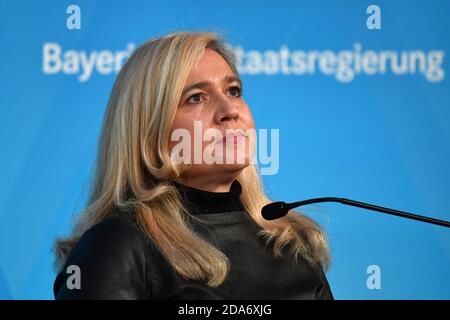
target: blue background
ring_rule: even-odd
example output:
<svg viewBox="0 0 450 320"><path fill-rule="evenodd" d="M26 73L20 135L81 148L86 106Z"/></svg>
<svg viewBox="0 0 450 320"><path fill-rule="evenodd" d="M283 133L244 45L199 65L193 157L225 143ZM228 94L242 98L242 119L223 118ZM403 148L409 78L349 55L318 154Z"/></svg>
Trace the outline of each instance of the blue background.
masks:
<svg viewBox="0 0 450 320"><path fill-rule="evenodd" d="M272 199L290 201L325 196L343 197L443 219L450 220L450 97L448 54L450 50L450 1L152 1L0 1L0 299L52 299L53 272L51 247L56 236L67 235L74 214L84 207L103 112L116 74L102 75L95 72L87 82L79 82L76 75L47 75L42 72L42 49L45 42L56 42L65 50L124 50L130 41L138 45L152 37L179 30L211 30L225 33L229 43L250 50L277 50L284 44L292 50L350 50L355 42L361 43L363 50L443 50L446 54L443 64L445 78L439 82L429 82L421 74L398 76L389 73L374 76L360 75L348 83L341 83L333 77L317 73L313 75L244 75L244 97L251 108L257 128L280 128L280 169L277 174L263 177L268 194ZM443 228L334 203L324 203L305 207L303 211L322 225L328 234L332 256L332 264L328 278L336 299L450 299L450 230ZM68 30L66 9L72 3L81 7L81 30ZM366 9L372 3L381 7L381 30L368 30ZM368 290L366 268L373 264L381 267L381 289Z"/></svg>

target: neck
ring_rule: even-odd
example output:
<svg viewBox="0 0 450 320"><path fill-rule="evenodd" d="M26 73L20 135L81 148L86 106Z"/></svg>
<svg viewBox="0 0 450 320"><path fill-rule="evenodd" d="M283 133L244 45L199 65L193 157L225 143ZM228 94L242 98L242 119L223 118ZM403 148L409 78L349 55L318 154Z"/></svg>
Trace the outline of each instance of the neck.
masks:
<svg viewBox="0 0 450 320"><path fill-rule="evenodd" d="M212 192L196 188L174 181L173 185L177 187L183 202L190 212L194 214L205 214L218 213L242 211L244 210L240 197L242 189L238 180L234 180L229 189L224 192Z"/></svg>
<svg viewBox="0 0 450 320"><path fill-rule="evenodd" d="M210 192L229 192L232 184L235 179L234 175L232 178L215 179L211 180L207 179L194 179L184 178L180 177L177 182L188 186L192 188Z"/></svg>

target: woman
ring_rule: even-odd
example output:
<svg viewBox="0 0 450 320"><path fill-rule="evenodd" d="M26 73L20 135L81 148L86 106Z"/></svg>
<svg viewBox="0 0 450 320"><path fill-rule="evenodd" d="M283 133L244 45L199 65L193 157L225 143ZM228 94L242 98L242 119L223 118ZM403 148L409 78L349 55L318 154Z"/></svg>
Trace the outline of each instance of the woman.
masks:
<svg viewBox="0 0 450 320"><path fill-rule="evenodd" d="M178 32L149 41L137 49L120 71L111 94L100 137L96 171L88 204L70 237L56 241L56 259L60 271L54 283L55 299L333 299L324 271L330 262L326 238L318 225L305 216L295 212L277 220L267 221L261 217L261 207L270 202L264 193L257 168L251 161L255 140L248 132L255 128L249 108L242 97L242 87L232 54L216 34L204 32ZM232 161L212 161L188 162L188 151L178 152L180 139L174 139L173 132L189 133L193 143L186 143L195 154L195 129L200 123L202 134L211 129L224 134L235 128L234 134L201 143L202 151L213 145L211 154L225 157L233 150Z"/></svg>

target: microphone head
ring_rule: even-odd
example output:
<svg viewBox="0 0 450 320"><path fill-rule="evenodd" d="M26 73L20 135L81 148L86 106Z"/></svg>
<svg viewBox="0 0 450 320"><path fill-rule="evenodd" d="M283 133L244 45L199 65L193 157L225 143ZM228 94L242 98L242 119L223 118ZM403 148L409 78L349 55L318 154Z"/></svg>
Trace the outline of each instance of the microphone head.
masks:
<svg viewBox="0 0 450 320"><path fill-rule="evenodd" d="M286 207L286 203L284 202L274 202L264 206L261 211L263 217L267 220L272 220L280 218L284 216L288 213L288 209Z"/></svg>

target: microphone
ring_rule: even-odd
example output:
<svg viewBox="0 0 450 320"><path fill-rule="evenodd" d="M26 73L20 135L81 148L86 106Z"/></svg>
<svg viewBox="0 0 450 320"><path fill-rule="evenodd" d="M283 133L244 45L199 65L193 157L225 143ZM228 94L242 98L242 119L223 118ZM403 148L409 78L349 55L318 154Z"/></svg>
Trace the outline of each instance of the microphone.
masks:
<svg viewBox="0 0 450 320"><path fill-rule="evenodd" d="M397 210L366 203L344 198L330 197L324 197L320 198L315 198L291 203L279 202L275 202L268 204L263 207L261 212L263 217L267 220L272 220L280 218L286 215L290 209L313 203L328 202L339 202L343 204L380 212L401 217L438 225L450 228L450 222L419 215Z"/></svg>

